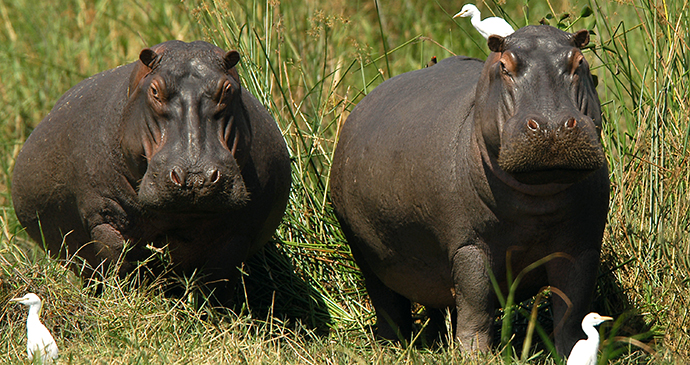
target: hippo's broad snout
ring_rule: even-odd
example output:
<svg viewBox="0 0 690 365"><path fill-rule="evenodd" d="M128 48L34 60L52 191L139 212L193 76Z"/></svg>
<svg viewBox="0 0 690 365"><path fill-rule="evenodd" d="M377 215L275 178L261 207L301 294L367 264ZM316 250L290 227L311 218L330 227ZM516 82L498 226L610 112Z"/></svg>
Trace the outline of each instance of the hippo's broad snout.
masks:
<svg viewBox="0 0 690 365"><path fill-rule="evenodd" d="M599 139L599 131L591 118L582 114L576 115L572 114L549 120L543 116L531 115L511 118L504 128L498 159L499 166L505 171L511 174L517 179L525 183L536 184L554 182L574 182L586 177L592 172L602 167L605 162L605 157Z"/></svg>
<svg viewBox="0 0 690 365"><path fill-rule="evenodd" d="M171 161L162 154L157 154L150 163L139 187L139 200L148 209L159 211L163 210L210 211L239 209L245 205L249 198L243 177L236 162L224 160L215 163L211 161L191 163L184 160Z"/></svg>

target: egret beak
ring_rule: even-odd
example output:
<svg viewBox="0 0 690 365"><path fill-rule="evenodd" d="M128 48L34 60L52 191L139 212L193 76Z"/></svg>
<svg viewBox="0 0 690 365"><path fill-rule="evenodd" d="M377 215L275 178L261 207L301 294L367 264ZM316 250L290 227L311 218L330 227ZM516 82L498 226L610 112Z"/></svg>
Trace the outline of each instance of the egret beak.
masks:
<svg viewBox="0 0 690 365"><path fill-rule="evenodd" d="M613 320L613 318L608 316L600 316L597 318L603 321L609 321Z"/></svg>
<svg viewBox="0 0 690 365"><path fill-rule="evenodd" d="M8 301L12 302L19 302L23 300L25 298L21 297L19 298L13 298Z"/></svg>
<svg viewBox="0 0 690 365"><path fill-rule="evenodd" d="M457 17L461 17L468 11L463 11L456 13L453 17L453 19Z"/></svg>

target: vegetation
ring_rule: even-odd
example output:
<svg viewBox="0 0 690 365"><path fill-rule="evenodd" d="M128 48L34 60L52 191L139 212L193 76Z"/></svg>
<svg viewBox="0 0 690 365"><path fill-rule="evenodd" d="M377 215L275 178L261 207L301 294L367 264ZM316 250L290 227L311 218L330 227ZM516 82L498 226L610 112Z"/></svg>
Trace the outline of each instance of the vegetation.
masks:
<svg viewBox="0 0 690 365"><path fill-rule="evenodd" d="M441 59L457 53L484 58L489 50L466 19L450 19L463 3L413 0L397 2L188 0L181 2L154 1L60 0L36 6L27 0L0 1L0 198L2 235L0 239L0 339L1 363L16 364L25 360L24 309L6 300L33 290L48 301L42 317L61 347L60 364L232 363L399 363L498 364L527 360L550 364L559 361L543 351L549 343L524 336L528 321L520 313L509 322L517 334L511 343L517 348L528 338L523 359L501 357L501 351L465 359L451 341L444 346L403 347L375 342L372 332L373 314L360 277L330 207L328 193L329 168L339 129L354 105L374 87L392 76L423 67L433 55ZM203 39L242 53L239 69L244 85L265 104L283 131L293 159L293 188L286 216L272 244L243 268L243 280L237 291L237 305L231 312L209 307L195 280L162 278L152 281L111 276L102 281L102 293L96 295L56 260L47 258L20 228L12 209L10 193L13 162L24 140L62 94L86 76L135 60L142 48L173 38L186 40ZM477 3L486 18L491 12L507 18L517 27L542 21L568 30L591 29L593 46L585 53L596 76L605 119L604 142L611 171L611 209L604 241L602 265L594 309L618 319L612 326L603 325L606 341L602 354L615 364L678 363L690 362L690 238L690 170L687 157L690 132L690 47L690 6L686 0L566 1L526 1L507 4ZM165 295L164 289L171 280L187 289L182 297ZM541 304L537 322L548 328L548 305ZM516 312L530 312L533 303L523 303ZM419 326L424 324L421 306Z"/></svg>

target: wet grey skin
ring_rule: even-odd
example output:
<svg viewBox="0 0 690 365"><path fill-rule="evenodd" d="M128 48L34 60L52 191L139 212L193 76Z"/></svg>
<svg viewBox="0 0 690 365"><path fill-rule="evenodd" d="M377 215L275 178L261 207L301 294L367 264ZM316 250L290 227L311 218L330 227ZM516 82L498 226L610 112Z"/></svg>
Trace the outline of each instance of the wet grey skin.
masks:
<svg viewBox="0 0 690 365"><path fill-rule="evenodd" d="M241 56L235 51L227 52L209 43L170 41L142 50L138 61L93 76L76 85L60 98L52 110L30 135L18 156L14 170L12 196L17 217L35 241L43 242L52 255L64 257L76 254L85 259L91 267L103 270L120 258L125 241L133 247L124 258L119 273L127 273L140 261L153 253L145 246L151 243L156 250L167 246L176 272L190 274L202 268L207 281L217 286L216 296L226 303L238 272L236 267L261 248L272 235L283 216L291 183L289 158L285 142L275 122L258 100L242 87L235 67ZM85 270L85 277L93 274L92 270Z"/></svg>
<svg viewBox="0 0 690 365"><path fill-rule="evenodd" d="M406 73L383 82L356 106L342 128L331 171L331 194L335 211L355 258L364 275L366 286L377 314L378 336L389 339L410 339L411 326L410 301L432 308L453 308L456 314L454 334L464 350L487 350L491 344L494 312L498 302L488 273L494 274L504 295L508 292L506 269L511 266L513 279L527 266L553 253L562 253L523 277L515 297L521 300L536 294L546 284L561 290L571 303L570 307L557 295L552 295L556 348L560 354L568 354L576 341L585 337L580 325L589 308L595 283L609 200L608 168L600 140L602 122L600 104L582 49L590 42L587 30L572 34L547 26L527 26L506 37L490 36L487 43L492 52L485 61L459 56L445 59L430 67Z"/></svg>

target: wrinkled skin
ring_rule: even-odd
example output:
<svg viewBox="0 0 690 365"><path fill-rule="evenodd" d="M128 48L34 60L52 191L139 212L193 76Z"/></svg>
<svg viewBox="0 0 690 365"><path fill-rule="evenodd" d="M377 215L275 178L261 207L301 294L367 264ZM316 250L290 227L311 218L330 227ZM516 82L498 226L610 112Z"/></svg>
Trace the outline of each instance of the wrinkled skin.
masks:
<svg viewBox="0 0 690 365"><path fill-rule="evenodd" d="M590 41L586 30L572 35L548 26L528 26L507 37L492 36L488 41L492 51L486 62L462 57L447 58L433 67L407 73L384 82L360 102L345 122L335 154L331 176L332 198L336 213L363 275L378 318L378 335L388 339L411 338L410 300L434 308L456 308L455 336L465 350L485 350L490 346L493 315L498 302L488 274L493 272L504 295L508 292L506 272L510 266L513 279L525 267L555 252L563 253L522 277L516 296L520 301L534 295L546 284L562 291L571 303L570 307L555 293L553 307L556 347L560 354L568 354L576 341L584 336L579 324L589 308L595 283L608 205L609 184L606 160L600 142L601 119L600 104L581 48Z"/></svg>
<svg viewBox="0 0 690 365"><path fill-rule="evenodd" d="M139 61L101 73L81 82L66 93L28 138L17 159L14 171L12 196L17 216L35 241L44 243L51 254L64 257L79 254L94 268L106 268L120 257L125 241L133 247L124 259L120 272L125 273L152 253L147 244L159 249L167 245L174 265L180 273L191 273L196 269L203 269L209 282L216 282L218 298L225 303L237 272L236 267L267 242L282 218L290 186L290 166L286 146L278 127L262 105L242 87L234 66L240 60L237 51L226 52L208 43L169 41L141 51Z"/></svg>

